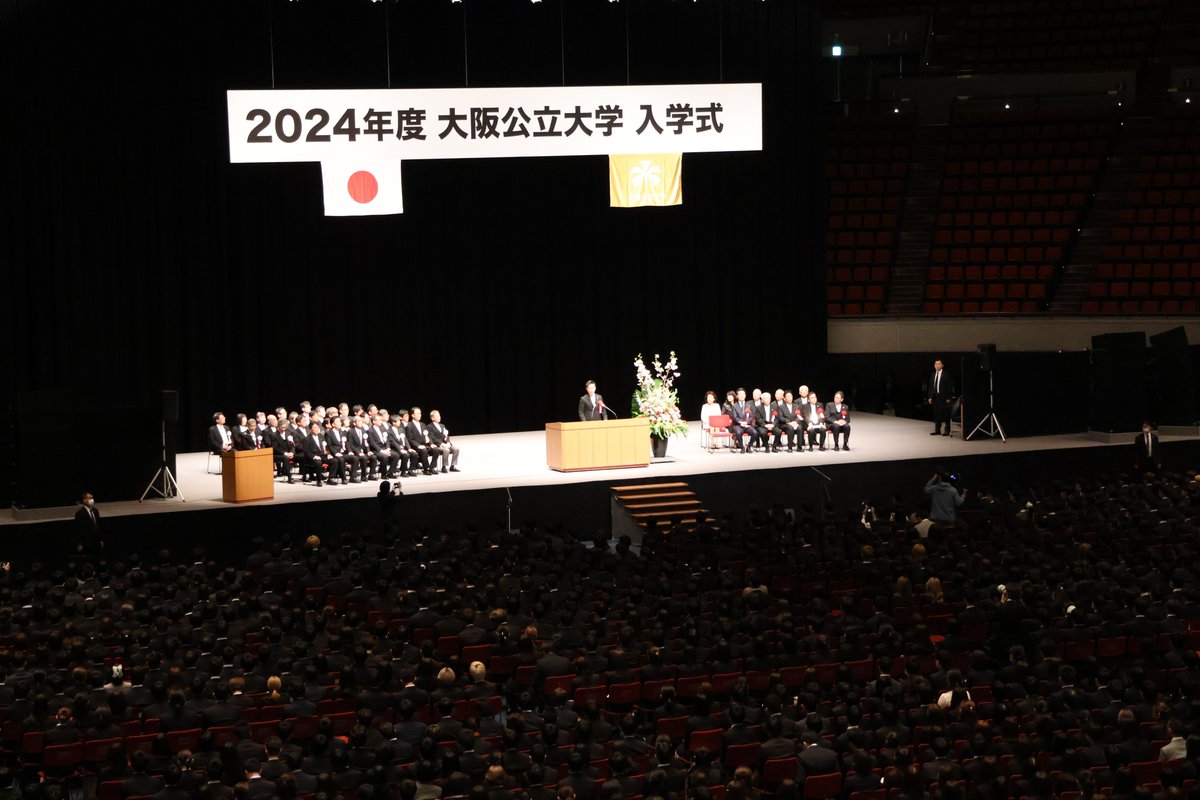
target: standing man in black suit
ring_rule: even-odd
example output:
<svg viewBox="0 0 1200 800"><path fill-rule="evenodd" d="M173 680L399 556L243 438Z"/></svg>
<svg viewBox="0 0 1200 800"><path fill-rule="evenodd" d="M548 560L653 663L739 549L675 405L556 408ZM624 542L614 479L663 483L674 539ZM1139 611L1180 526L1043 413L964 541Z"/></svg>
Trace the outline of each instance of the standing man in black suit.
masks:
<svg viewBox="0 0 1200 800"><path fill-rule="evenodd" d="M347 437L342 428L342 418L336 414L332 417L329 430L325 432L326 445L331 457L337 461L338 467L337 476L342 484L347 483L347 471L349 476L349 483L359 483L357 473L359 465L359 458L349 451ZM332 471L330 477L334 477Z"/></svg>
<svg viewBox="0 0 1200 800"><path fill-rule="evenodd" d="M320 424L313 421L310 430L310 434L304 438L301 445L303 472L315 474L318 487L322 486L325 479L323 468L324 463L330 463L330 474L333 475L333 463L328 454Z"/></svg>
<svg viewBox="0 0 1200 800"><path fill-rule="evenodd" d="M233 448L233 439L231 434L225 423L225 415L219 411L213 414L214 425L208 429L208 435L211 451L215 454L219 455Z"/></svg>
<svg viewBox="0 0 1200 800"><path fill-rule="evenodd" d="M95 507L94 498L91 492L84 492L80 501L80 507L76 512L74 518L76 533L76 552L90 556L103 550L103 541L100 535L100 511Z"/></svg>
<svg viewBox="0 0 1200 800"><path fill-rule="evenodd" d="M596 421L605 419L606 413L602 396L596 392L596 381L588 379L585 384L585 394L579 398L578 411L580 421Z"/></svg>
<svg viewBox="0 0 1200 800"><path fill-rule="evenodd" d="M834 400L826 406L826 419L828 430L833 434L834 451L843 450L849 451L848 440L850 429L850 409L844 402L844 393L838 390L834 396ZM839 434L842 438L842 443L839 448Z"/></svg>
<svg viewBox="0 0 1200 800"><path fill-rule="evenodd" d="M1161 462L1159 438L1157 433L1153 432L1149 421L1142 421L1142 433L1134 439L1134 445L1136 449L1136 468L1140 473L1151 472L1158 472L1162 466Z"/></svg>
<svg viewBox="0 0 1200 800"><path fill-rule="evenodd" d="M934 361L934 370L929 379L927 391L927 403L932 410L934 429L930 435L950 435L950 408L956 393L953 379L944 369L943 362L939 359ZM942 430L943 424L945 428L944 434Z"/></svg>
<svg viewBox="0 0 1200 800"><path fill-rule="evenodd" d="M431 458L432 448L428 433L425 426L421 421L422 410L418 407L414 406L411 411L411 420L405 420L404 427L410 449L415 450L422 467L423 474L428 475L435 474L431 466ZM402 419L408 416L407 412L402 412Z"/></svg>
<svg viewBox="0 0 1200 800"><path fill-rule="evenodd" d="M371 451L367 437L363 429L363 418L358 415L351 417L351 426L347 433L347 444L349 452L358 459L360 481L374 481L377 467L378 467L378 457Z"/></svg>

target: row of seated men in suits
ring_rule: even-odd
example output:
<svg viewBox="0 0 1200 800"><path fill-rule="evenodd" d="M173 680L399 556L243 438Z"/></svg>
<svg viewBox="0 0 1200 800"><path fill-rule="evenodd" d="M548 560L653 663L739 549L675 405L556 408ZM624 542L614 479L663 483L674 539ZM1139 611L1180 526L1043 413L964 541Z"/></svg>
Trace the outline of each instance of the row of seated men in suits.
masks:
<svg viewBox="0 0 1200 800"><path fill-rule="evenodd" d="M710 417L727 415L731 423L726 430L732 435L733 447L740 452L749 453L759 446L765 452L779 453L785 441L787 452L803 451L806 439L809 452L818 446L821 451L826 451L827 434L832 434L833 449L849 451L848 441L851 429L850 410L841 391L836 392L832 402L822 404L816 392L802 385L797 396L781 388L776 390L773 399L770 392L754 389L750 401L744 388L727 391L724 405L717 405L715 392L709 391L701 411L701 423L712 432Z"/></svg>
<svg viewBox="0 0 1200 800"><path fill-rule="evenodd" d="M303 479L314 478L319 487L327 480L343 484L371 481L381 477L392 478L458 472L459 449L436 409L430 411L428 424L422 421L422 410L418 407L391 413L374 405L311 408L306 401L298 411L289 412L281 407L272 414L259 413L252 419L238 413L235 427L227 427L223 412L214 413L208 441L213 452L270 448L273 452L276 475L293 484L292 467L298 466Z"/></svg>

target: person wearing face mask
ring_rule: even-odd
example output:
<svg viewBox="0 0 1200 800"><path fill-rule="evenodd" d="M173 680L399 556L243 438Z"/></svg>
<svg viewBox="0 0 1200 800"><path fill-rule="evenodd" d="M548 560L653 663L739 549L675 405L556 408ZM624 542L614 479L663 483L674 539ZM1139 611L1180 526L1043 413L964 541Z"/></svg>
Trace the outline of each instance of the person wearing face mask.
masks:
<svg viewBox="0 0 1200 800"><path fill-rule="evenodd" d="M74 515L76 534L76 552L81 554L88 555L100 552L103 548L103 542L100 532L100 512L95 506L94 498L91 492L83 492L80 501L80 507Z"/></svg>
<svg viewBox="0 0 1200 800"><path fill-rule="evenodd" d="M1142 421L1142 432L1133 441L1136 451L1136 468L1138 472L1158 472L1162 467L1158 435L1152 431L1150 421Z"/></svg>

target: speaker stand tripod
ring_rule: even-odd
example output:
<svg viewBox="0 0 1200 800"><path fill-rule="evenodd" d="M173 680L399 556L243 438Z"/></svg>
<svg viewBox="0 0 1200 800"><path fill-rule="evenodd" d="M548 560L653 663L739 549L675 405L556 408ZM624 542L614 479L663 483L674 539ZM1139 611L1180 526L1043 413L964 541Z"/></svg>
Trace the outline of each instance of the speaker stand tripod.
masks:
<svg viewBox="0 0 1200 800"><path fill-rule="evenodd" d="M182 502L186 502L186 498L182 494L176 479L169 466L167 459L165 428L165 419L161 423L161 464L139 499L139 503L145 500L152 491L162 500L178 497ZM161 488L158 486L161 480Z"/></svg>
<svg viewBox="0 0 1200 800"><path fill-rule="evenodd" d="M988 369L989 383L989 412L964 439L969 440L978 433L985 434L993 438L998 435L1005 444L1006 437L1002 426L995 412L994 395L994 384L993 371Z"/></svg>

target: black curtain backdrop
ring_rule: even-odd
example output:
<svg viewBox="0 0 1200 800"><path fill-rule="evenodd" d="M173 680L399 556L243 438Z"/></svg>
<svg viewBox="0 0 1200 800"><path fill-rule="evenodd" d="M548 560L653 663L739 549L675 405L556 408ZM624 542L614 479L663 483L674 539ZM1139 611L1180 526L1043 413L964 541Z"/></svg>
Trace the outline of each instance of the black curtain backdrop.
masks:
<svg viewBox="0 0 1200 800"><path fill-rule="evenodd" d="M613 407L624 411L634 384L633 356L679 352L684 415L695 416L704 390L740 384L795 385L821 369L824 360L822 143L816 71L820 14L808 0L544 0L387 0L245 0L193 3L0 0L0 77L7 122L1 127L0 250L8 292L9 391L54 389L72 395L75 408L146 404L164 387L180 390L180 450L199 449L211 414L336 401L439 407L453 431L468 433L529 429L572 416L585 378L595 378ZM684 206L666 209L609 209L604 157L413 162L404 165L405 215L373 218L324 218L319 164L229 165L224 92L233 88L385 88L392 87L433 87L686 82L763 82L764 151L691 155L684 158Z"/></svg>

